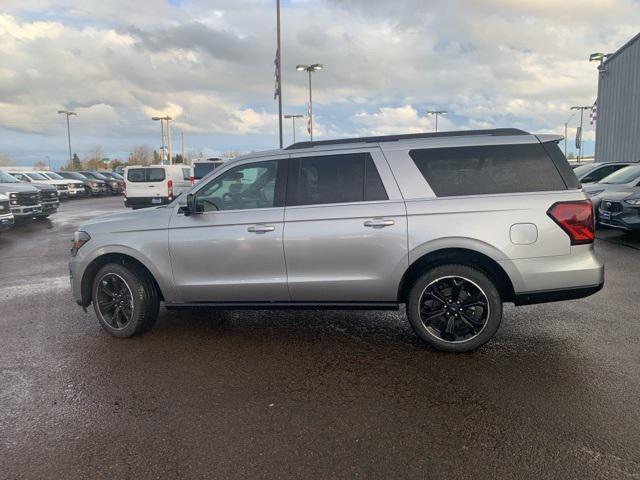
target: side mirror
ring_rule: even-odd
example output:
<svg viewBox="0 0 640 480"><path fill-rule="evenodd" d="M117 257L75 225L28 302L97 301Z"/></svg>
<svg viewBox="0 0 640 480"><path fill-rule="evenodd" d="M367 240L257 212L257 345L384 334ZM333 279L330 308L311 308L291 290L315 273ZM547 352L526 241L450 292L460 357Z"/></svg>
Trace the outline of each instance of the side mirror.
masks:
<svg viewBox="0 0 640 480"><path fill-rule="evenodd" d="M594 181L593 177L589 176L587 176L582 179L581 183L592 183Z"/></svg>
<svg viewBox="0 0 640 480"><path fill-rule="evenodd" d="M179 207L186 217L196 213L195 202L195 197L193 193L190 193L185 196L179 198Z"/></svg>

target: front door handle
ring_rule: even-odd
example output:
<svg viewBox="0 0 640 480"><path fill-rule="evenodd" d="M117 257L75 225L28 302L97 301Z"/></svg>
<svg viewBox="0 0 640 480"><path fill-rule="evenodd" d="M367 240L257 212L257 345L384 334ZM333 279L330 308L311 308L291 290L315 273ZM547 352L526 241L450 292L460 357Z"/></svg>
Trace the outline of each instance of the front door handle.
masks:
<svg viewBox="0 0 640 480"><path fill-rule="evenodd" d="M248 228L248 232L255 233L264 233L271 232L275 230L275 226L261 225L255 225Z"/></svg>
<svg viewBox="0 0 640 480"><path fill-rule="evenodd" d="M364 222L364 226L366 227L377 228L382 228L387 226L391 226L395 224L395 221L391 219L371 219L373 220L368 220Z"/></svg>

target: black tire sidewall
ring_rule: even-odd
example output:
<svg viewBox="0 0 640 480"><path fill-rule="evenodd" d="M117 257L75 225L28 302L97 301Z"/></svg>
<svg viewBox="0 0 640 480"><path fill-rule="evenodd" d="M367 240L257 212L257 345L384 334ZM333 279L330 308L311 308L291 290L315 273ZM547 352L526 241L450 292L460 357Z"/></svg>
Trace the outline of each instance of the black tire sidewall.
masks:
<svg viewBox="0 0 640 480"><path fill-rule="evenodd" d="M95 313L101 325L107 332L116 337L127 338L138 334L148 329L150 310L153 307L152 302L157 300L154 292L148 292L149 285L138 271L129 268L123 265L112 263L102 267L95 276L92 288L92 299ZM126 283L131 291L133 299L132 312L132 318L124 328L120 329L113 328L109 323L104 320L98 309L96 298L98 285L103 276L110 273L116 274L121 277Z"/></svg>
<svg viewBox="0 0 640 480"><path fill-rule="evenodd" d="M500 325L502 317L502 301L499 293L493 282L481 271L470 266L454 264L448 264L429 269L417 279L410 291L407 302L407 314L410 322L415 332L419 337L438 350L453 352L465 352L473 350L484 344L494 336ZM467 341L458 343L448 342L437 337L430 333L420 318L420 300L423 292L430 283L439 278L448 276L458 276L470 280L478 285L484 292L488 298L490 314L485 326L479 335Z"/></svg>

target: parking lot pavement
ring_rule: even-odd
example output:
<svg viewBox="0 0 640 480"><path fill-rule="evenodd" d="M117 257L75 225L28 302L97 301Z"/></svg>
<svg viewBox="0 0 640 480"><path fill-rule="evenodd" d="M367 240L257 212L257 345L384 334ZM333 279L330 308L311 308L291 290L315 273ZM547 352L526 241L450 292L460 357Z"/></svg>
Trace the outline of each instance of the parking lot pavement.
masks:
<svg viewBox="0 0 640 480"><path fill-rule="evenodd" d="M128 340L113 339L101 330L91 310L87 315L71 301L66 264L72 231L84 219L121 207L121 197L67 202L51 220L21 226L0 237L0 478L520 478L640 478L640 296L638 292L640 252L623 244L634 242L613 231L596 248L607 264L607 285L598 295L578 301L507 309L497 338L475 353L458 355L438 353L420 344L401 313L341 312L244 312L184 313L163 311L156 328L144 336Z"/></svg>

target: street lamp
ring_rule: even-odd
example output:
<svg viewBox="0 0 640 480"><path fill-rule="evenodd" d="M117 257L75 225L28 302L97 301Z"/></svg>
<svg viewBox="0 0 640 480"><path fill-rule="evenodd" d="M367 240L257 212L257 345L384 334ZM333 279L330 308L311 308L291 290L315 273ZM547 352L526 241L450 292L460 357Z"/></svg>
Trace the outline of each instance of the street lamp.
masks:
<svg viewBox="0 0 640 480"><path fill-rule="evenodd" d="M310 65L300 64L296 66L296 70L301 72L304 71L308 72L309 99L309 126L310 140L313 141L313 116L312 93L312 89L311 74L316 71L321 70L325 67L321 64L312 64Z"/></svg>
<svg viewBox="0 0 640 480"><path fill-rule="evenodd" d="M564 124L564 138L565 136L564 145L564 151L565 159L567 156L567 151L568 131L568 124L573 117L574 117L576 113L574 113L576 112L572 113Z"/></svg>
<svg viewBox="0 0 640 480"><path fill-rule="evenodd" d="M57 114L61 114L66 115L66 119L68 135L69 160L69 166L73 169L72 151L71 144L70 126L69 117L72 116L77 116L77 113L67 110L58 110Z"/></svg>
<svg viewBox="0 0 640 480"><path fill-rule="evenodd" d="M601 53L602 52L598 52L590 54L589 58L589 62L595 62L595 61L599 62L599 65L603 65L602 64L608 57L612 55L611 53L607 54Z"/></svg>
<svg viewBox="0 0 640 480"><path fill-rule="evenodd" d="M438 132L438 116L441 115L445 115L449 112L445 111L427 111L427 114L430 115L435 115L435 132Z"/></svg>
<svg viewBox="0 0 640 480"><path fill-rule="evenodd" d="M172 162L171 157L171 144L170 123L169 123L172 119L172 117L168 116L160 117L156 116L151 118L154 121L160 121L161 127L161 137L162 148L161 161L164 166L165 162L165 144L164 121L168 122L167 123L168 150L169 164Z"/></svg>
<svg viewBox="0 0 640 480"><path fill-rule="evenodd" d="M285 120L286 119L292 119L293 131L293 142L295 145L296 141L296 136L295 138L296 132L296 128L295 123L297 118L303 118L304 116L305 115L298 114L296 115L284 115Z"/></svg>
<svg viewBox="0 0 640 480"><path fill-rule="evenodd" d="M580 110L580 124L579 131L577 137L578 139L576 147L578 148L578 156L577 160L579 164L582 154L582 140L583 118L583 114L585 110L590 110L593 106L573 106L570 110Z"/></svg>

